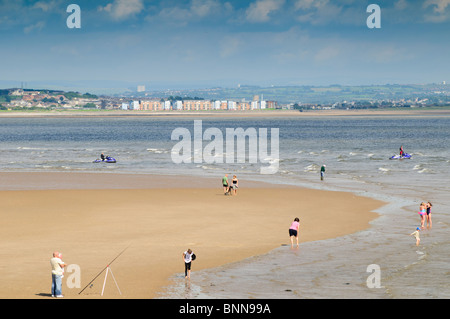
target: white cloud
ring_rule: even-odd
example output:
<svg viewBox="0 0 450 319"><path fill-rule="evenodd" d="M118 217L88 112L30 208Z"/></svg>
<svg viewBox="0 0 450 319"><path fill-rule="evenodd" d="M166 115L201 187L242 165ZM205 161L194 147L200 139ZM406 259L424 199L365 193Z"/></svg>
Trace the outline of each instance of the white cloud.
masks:
<svg viewBox="0 0 450 319"><path fill-rule="evenodd" d="M345 24L357 24L359 18L355 11L355 7L353 6L345 8L343 5L336 4L336 1L332 2L328 0L297 0L294 5L294 9L298 12L297 21L304 23L306 22L315 25L323 25L338 21Z"/></svg>
<svg viewBox="0 0 450 319"><path fill-rule="evenodd" d="M400 0L396 1L394 5L395 9L399 10L403 10L407 8L408 6L408 4L406 0Z"/></svg>
<svg viewBox="0 0 450 319"><path fill-rule="evenodd" d="M307 10L313 8L318 8L322 7L328 3L328 0L297 0L295 3L295 8L298 10Z"/></svg>
<svg viewBox="0 0 450 319"><path fill-rule="evenodd" d="M197 16L202 17L206 16L212 13L217 11L219 9L221 5L219 1L213 0L192 0L191 5L191 12Z"/></svg>
<svg viewBox="0 0 450 319"><path fill-rule="evenodd" d="M430 22L437 23L444 22L450 19L450 15L446 7L450 7L450 0L428 0L424 2L423 7L426 8L432 7L433 9L433 13L435 14L426 14L425 17L425 21Z"/></svg>
<svg viewBox="0 0 450 319"><path fill-rule="evenodd" d="M33 8L36 9L40 9L45 12L48 12L52 10L53 9L57 8L61 5L61 1L59 0L51 0L53 1L49 1L43 2L45 1L39 1L34 4Z"/></svg>
<svg viewBox="0 0 450 319"><path fill-rule="evenodd" d="M24 28L24 33L27 34L35 30L39 30L38 31L43 29L46 23L44 21L40 21L32 25L28 26Z"/></svg>
<svg viewBox="0 0 450 319"><path fill-rule="evenodd" d="M53 14L62 12L60 7L63 0L56 0L38 1L32 5L26 5L30 1L18 0L0 0L0 29L6 30L12 28L18 28L18 30L23 30L26 34L34 30L41 30L49 21L47 17ZM47 19L47 23L42 20ZM65 10L63 10L64 14Z"/></svg>
<svg viewBox="0 0 450 319"><path fill-rule="evenodd" d="M113 19L118 20L124 20L132 16L141 12L144 8L143 0L114 0L114 2L108 4L104 7L99 6L98 11L102 12L106 12L110 14Z"/></svg>
<svg viewBox="0 0 450 319"><path fill-rule="evenodd" d="M427 8L430 6L431 6L435 7L433 9L435 13L442 14L445 12L447 7L450 6L450 0L428 0L424 2L424 7Z"/></svg>
<svg viewBox="0 0 450 319"><path fill-rule="evenodd" d="M183 27L192 21L198 21L202 18L210 18L219 14L222 16L231 10L228 2L222 4L219 0L192 0L190 3L184 6L171 6L162 8L157 15L157 17L163 20L165 24L174 25ZM149 15L145 18L148 22L154 20L156 16Z"/></svg>
<svg viewBox="0 0 450 319"><path fill-rule="evenodd" d="M258 0L250 5L246 12L246 16L248 21L253 22L266 22L270 20L269 14L273 12L277 11L284 5L284 0Z"/></svg>

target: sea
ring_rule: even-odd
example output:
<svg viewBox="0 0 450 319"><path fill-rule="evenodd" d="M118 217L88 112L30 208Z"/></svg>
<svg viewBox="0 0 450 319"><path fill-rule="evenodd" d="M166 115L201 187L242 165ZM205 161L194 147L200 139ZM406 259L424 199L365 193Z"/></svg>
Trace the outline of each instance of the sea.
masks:
<svg viewBox="0 0 450 319"><path fill-rule="evenodd" d="M387 203L376 211L379 215L366 230L333 239L301 243L299 249L291 249L287 241L270 252L212 269L193 271L191 281L184 281L184 273L174 275L172 284L165 288L158 298L214 299L219 298L263 299L344 298L415 299L450 298L450 186L450 115L363 115L274 117L267 112L267 116L249 117L168 116L40 117L0 117L0 172L66 172L167 175L221 178L225 173L238 176L241 185L247 180L333 191L345 191L383 201ZM226 139L227 130L256 132L256 139L244 138L245 153L243 157L227 157L234 149L225 147L232 141ZM432 227L422 229L420 246L416 246L414 237L409 235L420 225L419 204L423 201L432 203ZM102 153L115 157L116 164L93 163ZM413 156L409 159L389 159L399 153L399 146ZM268 174L262 174L261 168L269 166L277 168ZM327 165L324 180L319 179L321 165ZM268 152L254 152L254 141L258 141L257 149ZM214 132L214 138L206 136L205 132ZM238 143L236 139L234 147L238 154ZM184 161L177 160L182 154ZM217 147L211 152L212 144Z"/></svg>

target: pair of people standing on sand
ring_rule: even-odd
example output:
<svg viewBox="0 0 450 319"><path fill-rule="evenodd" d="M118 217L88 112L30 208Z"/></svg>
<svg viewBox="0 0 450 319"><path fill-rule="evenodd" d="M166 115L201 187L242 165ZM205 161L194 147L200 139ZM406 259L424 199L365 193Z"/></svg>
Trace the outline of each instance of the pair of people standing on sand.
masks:
<svg viewBox="0 0 450 319"><path fill-rule="evenodd" d="M224 174L226 175L222 178L222 184L224 192L224 195L231 194L237 195L238 184L238 180L236 176L237 175L233 175L232 183L230 186L228 179L228 174Z"/></svg>

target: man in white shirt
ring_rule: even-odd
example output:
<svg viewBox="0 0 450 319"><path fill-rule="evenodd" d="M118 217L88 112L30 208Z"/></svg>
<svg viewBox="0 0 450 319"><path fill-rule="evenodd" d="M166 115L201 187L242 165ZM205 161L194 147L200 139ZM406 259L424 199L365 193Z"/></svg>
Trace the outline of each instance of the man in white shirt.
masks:
<svg viewBox="0 0 450 319"><path fill-rule="evenodd" d="M62 284L63 268L67 266L66 265L59 257L60 256L59 252L54 252L53 254L53 258L51 258L50 262L52 269L52 287L51 289L52 293L52 297L62 298L63 297L62 292Z"/></svg>
<svg viewBox="0 0 450 319"><path fill-rule="evenodd" d="M190 279L191 265L191 261L194 259L193 256L194 255L191 249L189 249L183 253L183 259L185 263L185 278Z"/></svg>

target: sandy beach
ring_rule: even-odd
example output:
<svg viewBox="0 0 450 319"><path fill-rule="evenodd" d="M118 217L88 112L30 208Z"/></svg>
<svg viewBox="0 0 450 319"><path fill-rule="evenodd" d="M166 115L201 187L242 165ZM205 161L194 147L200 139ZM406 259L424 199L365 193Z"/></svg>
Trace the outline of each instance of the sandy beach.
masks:
<svg viewBox="0 0 450 319"><path fill-rule="evenodd" d="M385 203L343 192L333 192L241 181L237 196L224 196L218 180L168 176L108 174L48 173L1 173L0 194L0 242L1 298L50 298L51 277L49 260L53 251L61 251L66 264L80 266L81 282L78 288L68 288L66 279L74 283L72 273L67 273L63 281L63 293L66 298L100 298L105 272L100 276L82 294L78 293L112 260L125 249L124 253L110 266L122 293L120 297L112 277L108 277L103 298L157 298L162 288L171 283L170 277L185 281L182 253L190 247L198 257L193 263L191 280L195 280L195 271L218 266L268 252L283 245L289 245L288 228L294 217L300 217L300 243L336 237L366 229L377 214L372 211Z"/></svg>

